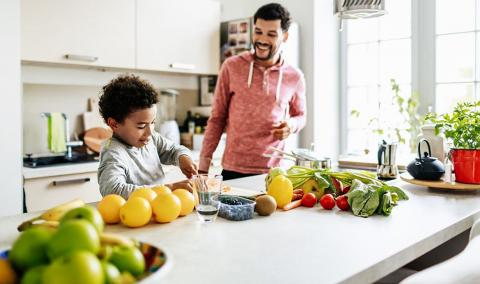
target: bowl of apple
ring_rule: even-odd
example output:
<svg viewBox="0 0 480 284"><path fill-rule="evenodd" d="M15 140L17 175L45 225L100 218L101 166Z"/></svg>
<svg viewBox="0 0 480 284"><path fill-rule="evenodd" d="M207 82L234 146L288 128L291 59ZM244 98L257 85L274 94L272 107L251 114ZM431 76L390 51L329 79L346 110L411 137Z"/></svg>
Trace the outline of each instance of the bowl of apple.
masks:
<svg viewBox="0 0 480 284"><path fill-rule="evenodd" d="M84 216L96 216L99 212L93 207L85 206L68 211L59 221L44 221L37 223L33 223L26 227L22 227L22 231L9 249L0 249L0 264L5 268L0 270L9 272L16 281L23 283L120 283L153 282L164 274L170 262L165 251L151 244L137 241L121 235L103 232L103 222L95 222L96 217L88 218ZM84 212L91 211L91 215Z"/></svg>

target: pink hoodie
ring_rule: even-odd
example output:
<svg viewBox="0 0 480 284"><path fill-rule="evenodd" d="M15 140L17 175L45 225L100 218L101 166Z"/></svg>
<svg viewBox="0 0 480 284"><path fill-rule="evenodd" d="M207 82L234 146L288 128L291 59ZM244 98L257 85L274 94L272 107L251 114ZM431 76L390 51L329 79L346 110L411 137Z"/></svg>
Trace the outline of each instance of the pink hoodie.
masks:
<svg viewBox="0 0 480 284"><path fill-rule="evenodd" d="M271 132L275 123L287 121L293 132L299 132L306 124L305 87L304 77L301 71L285 63L281 60L279 64L266 68L255 63L253 56L250 52L245 52L239 55L228 58L223 64L218 78L211 115L208 121L201 152L199 170L208 171L212 156L218 144L220 137L225 129L227 134L226 145L222 160L222 165L225 170L234 171L242 173L266 173L270 167L278 166L281 161L277 158L262 157L262 153L269 152L267 147L272 146L283 149L284 141L275 139Z"/></svg>

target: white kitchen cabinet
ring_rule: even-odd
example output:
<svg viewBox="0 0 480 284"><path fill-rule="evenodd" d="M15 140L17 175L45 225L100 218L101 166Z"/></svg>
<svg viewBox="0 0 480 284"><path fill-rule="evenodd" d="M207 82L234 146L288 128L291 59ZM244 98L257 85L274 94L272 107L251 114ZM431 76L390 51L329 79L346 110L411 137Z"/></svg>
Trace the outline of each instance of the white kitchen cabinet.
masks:
<svg viewBox="0 0 480 284"><path fill-rule="evenodd" d="M202 74L217 74L219 66L219 58L220 2L212 0L137 0L137 69L168 71Z"/></svg>
<svg viewBox="0 0 480 284"><path fill-rule="evenodd" d="M44 210L69 201L76 198L79 198L88 203L100 201L102 197L99 191L99 188L97 180L97 172L90 172L86 173L81 173L53 176L28 179L25 179L24 184L25 198L27 210L29 212Z"/></svg>
<svg viewBox="0 0 480 284"><path fill-rule="evenodd" d="M87 65L110 67L135 68L135 0L50 0L21 0L21 56L23 61L30 62L60 63L64 64Z"/></svg>

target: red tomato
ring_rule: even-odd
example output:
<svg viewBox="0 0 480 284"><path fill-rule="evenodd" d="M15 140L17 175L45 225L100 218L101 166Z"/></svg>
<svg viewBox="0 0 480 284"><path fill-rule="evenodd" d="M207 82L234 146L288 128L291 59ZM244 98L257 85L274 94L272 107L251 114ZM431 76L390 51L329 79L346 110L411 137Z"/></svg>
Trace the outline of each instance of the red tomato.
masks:
<svg viewBox="0 0 480 284"><path fill-rule="evenodd" d="M348 211L350 208L348 201L348 199L346 195L342 195L336 198L336 203L338 208L344 211Z"/></svg>
<svg viewBox="0 0 480 284"><path fill-rule="evenodd" d="M305 194L301 200L302 207L303 206L308 207L312 207L317 203L317 199L315 195L316 194L310 193L306 194Z"/></svg>
<svg viewBox="0 0 480 284"><path fill-rule="evenodd" d="M320 200L320 203L323 208L327 210L331 210L335 205L335 200L332 194L326 194L322 196Z"/></svg>

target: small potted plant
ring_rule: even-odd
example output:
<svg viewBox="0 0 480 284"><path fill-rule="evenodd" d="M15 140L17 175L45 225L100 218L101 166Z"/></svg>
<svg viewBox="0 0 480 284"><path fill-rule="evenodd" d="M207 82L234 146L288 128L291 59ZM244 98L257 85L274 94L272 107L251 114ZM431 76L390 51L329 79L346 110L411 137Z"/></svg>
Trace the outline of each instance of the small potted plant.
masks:
<svg viewBox="0 0 480 284"><path fill-rule="evenodd" d="M454 108L453 112L439 115L435 113L428 113L425 119L434 123L436 134L443 130L445 137L453 142L453 147L450 151L455 173L456 181L463 183L476 184L480 184L480 101L474 102L460 102Z"/></svg>

